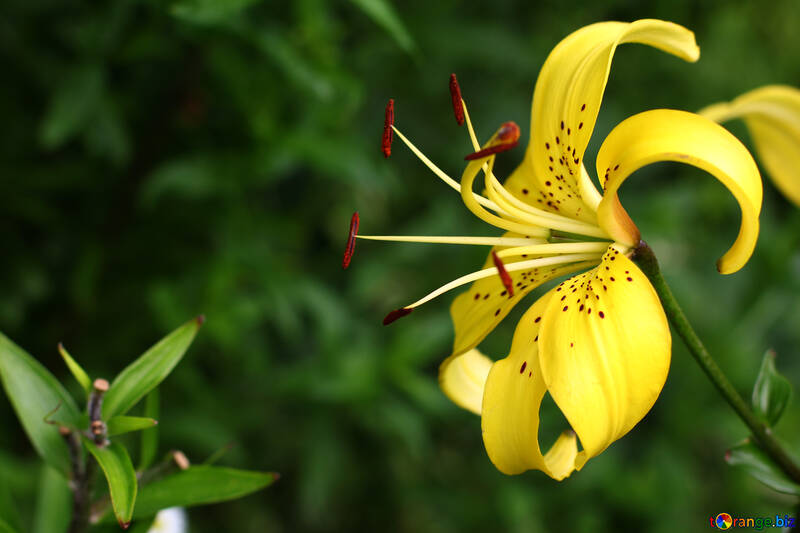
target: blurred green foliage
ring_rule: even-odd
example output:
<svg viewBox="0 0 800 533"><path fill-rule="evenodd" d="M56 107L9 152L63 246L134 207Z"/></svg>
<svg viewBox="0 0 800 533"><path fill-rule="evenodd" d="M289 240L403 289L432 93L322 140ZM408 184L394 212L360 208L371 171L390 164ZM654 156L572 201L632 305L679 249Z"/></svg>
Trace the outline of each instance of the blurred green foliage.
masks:
<svg viewBox="0 0 800 533"><path fill-rule="evenodd" d="M6 0L0 25L0 56L6 82L0 85L0 112L5 124L0 145L0 329L62 378L67 375L55 346L61 340L95 377L112 376L152 341L201 311L209 318L190 354L162 388L161 434L164 447L182 448L196 463L232 441L225 465L282 472L282 480L269 490L233 503L191 510L192 531L539 531L700 530L719 512L751 516L791 513L790 500L769 491L723 461L724 450L745 436L744 427L715 393L676 338L671 376L655 408L635 430L568 480L559 484L536 472L509 478L494 470L482 448L479 419L449 404L436 387L436 367L448 352L452 334L446 296L389 329L379 325L384 313L481 264L483 250L360 242L350 271L339 269L349 214L359 208L364 233L484 234L487 230L399 144L389 162L379 152L383 105L395 97L397 125L446 170L457 174L470 145L450 114L447 75L457 72L480 137L507 119L521 124L525 143L533 83L546 54L564 35L590 22L655 17L680 22L696 32L702 59L694 65L638 45L618 51L594 141L631 113L659 106L693 110L766 83L800 84L800 3L654 1L647 9L632 0L593 2L455 2L192 0L169 2L133 0L105 3ZM714 261L734 239L739 221L734 200L721 185L696 170L663 163L641 171L622 191L623 202L656 252L687 314L742 394L748 396L765 348L775 348L778 368L795 384L800 383L800 252L800 213L766 183L760 244L746 269L726 278L715 273ZM0 400L0 477L26 517L32 516L39 464L7 402ZM787 441L800 445L800 406L793 404L778 427ZM510 344L511 318L483 345L487 352L501 357ZM511 171L520 149L498 160L498 172Z"/></svg>

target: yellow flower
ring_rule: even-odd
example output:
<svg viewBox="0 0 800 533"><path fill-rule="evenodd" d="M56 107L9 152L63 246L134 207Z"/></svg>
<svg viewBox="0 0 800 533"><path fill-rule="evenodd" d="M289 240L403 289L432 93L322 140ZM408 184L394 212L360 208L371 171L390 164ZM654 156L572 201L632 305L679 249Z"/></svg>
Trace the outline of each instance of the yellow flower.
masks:
<svg viewBox="0 0 800 533"><path fill-rule="evenodd" d="M520 130L508 122L480 149L466 109L455 108L464 114L474 150L458 184L429 160L397 129L393 130L435 174L459 192L469 210L492 226L507 231L502 237L426 237L358 236L365 239L488 245L494 246L483 269L454 280L416 302L389 314L387 323L447 291L472 282L471 288L456 298L451 308L455 331L453 354L440 366L440 386L455 403L480 415L484 442L489 457L499 470L511 475L535 468L560 481L630 430L649 411L663 387L670 363L671 339L667 320L654 288L631 259L641 235L618 200L617 190L626 178L642 166L659 161L679 161L704 169L723 183L738 201L742 215L741 230L731 249L717 262L720 273L732 273L747 263L756 242L762 190L757 168L746 148L720 125L695 114L671 110L649 110L622 121L603 142L595 164L603 191L599 193L583 164L584 151L592 134L616 45L628 42L645 43L693 62L700 55L691 32L680 26L654 19L630 23L608 22L586 26L564 39L547 58L538 78L533 99L530 142L523 161L503 185L492 172L496 153L515 144ZM508 357L493 362L475 348L525 295L546 281L583 270L550 290L530 307L518 324ZM538 442L539 408L547 391L571 425L543 455ZM474 180L483 170L485 195L473 192ZM350 238L346 263L354 249ZM386 120L394 117L392 105Z"/></svg>
<svg viewBox="0 0 800 533"><path fill-rule="evenodd" d="M778 188L789 200L800 207L800 90L794 87L779 85L763 86L744 94L729 103L719 103L703 109L699 113L717 122L722 123L737 118L743 118L748 127L756 150L762 163Z"/></svg>

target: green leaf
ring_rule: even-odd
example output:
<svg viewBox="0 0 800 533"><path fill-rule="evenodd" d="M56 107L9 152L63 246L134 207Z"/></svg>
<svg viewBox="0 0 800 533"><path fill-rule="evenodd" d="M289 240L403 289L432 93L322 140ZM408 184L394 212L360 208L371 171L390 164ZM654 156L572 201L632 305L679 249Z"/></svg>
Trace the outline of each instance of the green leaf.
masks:
<svg viewBox="0 0 800 533"><path fill-rule="evenodd" d="M51 149L58 148L87 126L95 112L103 91L103 73L99 65L87 65L73 69L65 80L55 90L48 110L41 125L40 134L40 140L45 147Z"/></svg>
<svg viewBox="0 0 800 533"><path fill-rule="evenodd" d="M103 416L105 420L125 413L136 404L139 400L163 381L180 361L191 343L204 319L200 316L186 323L165 337L122 371L114 380L105 396L103 404Z"/></svg>
<svg viewBox="0 0 800 533"><path fill-rule="evenodd" d="M139 471L143 471L151 465L156 455L158 447L158 436L159 434L157 426L143 431L141 437L140 460ZM145 402L145 416L155 419L159 418L160 396L159 389L155 388L148 395Z"/></svg>
<svg viewBox="0 0 800 533"><path fill-rule="evenodd" d="M32 533L65 533L68 528L72 513L72 495L66 479L53 469L46 465L42 469L37 497L36 508Z"/></svg>
<svg viewBox="0 0 800 533"><path fill-rule="evenodd" d="M17 533L21 530L18 511L13 501L9 488L4 482L0 482L0 533Z"/></svg>
<svg viewBox="0 0 800 533"><path fill-rule="evenodd" d="M125 448L120 443L113 443L106 447L99 447L92 441L85 437L82 437L84 444L100 465L108 483L113 509L118 522L123 529L127 529L132 519L137 493L137 478L130 458Z"/></svg>
<svg viewBox="0 0 800 533"><path fill-rule="evenodd" d="M151 428L158 424L156 419L145 417L121 416L117 416L110 419L107 424L107 432L109 437Z"/></svg>
<svg viewBox="0 0 800 533"><path fill-rule="evenodd" d="M212 24L222 22L229 18L237 15L246 8L259 0L185 0L178 3L174 4L170 10L171 14L177 18L190 22L201 24Z"/></svg>
<svg viewBox="0 0 800 533"><path fill-rule="evenodd" d="M73 399L51 373L26 352L0 333L0 378L7 395L23 427L37 452L49 464L67 476L70 470L70 465L68 448L56 426L46 423L44 418L60 404L58 411L60 417L71 425L76 426L81 422L78 410Z"/></svg>
<svg viewBox="0 0 800 533"><path fill-rule="evenodd" d="M790 402L792 390L790 382L778 372L775 366L775 351L769 350L765 353L762 363L752 394L752 404L757 414L771 426L776 424Z"/></svg>
<svg viewBox="0 0 800 533"><path fill-rule="evenodd" d="M174 475L143 486L140 493L136 508L135 517L140 518L150 516L162 509L175 506L185 507L226 501L242 497L270 485L278 478L278 474L256 472L204 465L191 467Z"/></svg>
<svg viewBox="0 0 800 533"><path fill-rule="evenodd" d="M763 451L748 439L729 450L726 454L725 459L728 464L742 467L753 477L767 486L778 492L800 496L800 485L791 480L783 471L779 469Z"/></svg>
<svg viewBox="0 0 800 533"><path fill-rule="evenodd" d="M84 370L71 356L61 342L58 345L58 350L65 362L72 375L85 391L87 399L90 394L92 389L92 382L88 375Z"/></svg>
<svg viewBox="0 0 800 533"><path fill-rule="evenodd" d="M402 49L409 53L415 52L416 47L414 41L400 18L397 14L392 4L387 0L351 0L355 4L377 24L387 31Z"/></svg>

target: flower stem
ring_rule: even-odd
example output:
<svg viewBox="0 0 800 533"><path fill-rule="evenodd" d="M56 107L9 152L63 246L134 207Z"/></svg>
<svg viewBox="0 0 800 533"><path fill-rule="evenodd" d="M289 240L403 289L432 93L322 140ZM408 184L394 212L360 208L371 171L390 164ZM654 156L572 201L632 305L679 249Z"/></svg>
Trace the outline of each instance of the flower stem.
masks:
<svg viewBox="0 0 800 533"><path fill-rule="evenodd" d="M770 428L756 415L727 378L698 337L672 293L660 271L657 260L652 250L643 240L634 250L633 259L647 276L656 290L668 318L699 365L720 393L751 431L755 440L779 467L794 481L800 482L800 468L779 442L773 435Z"/></svg>

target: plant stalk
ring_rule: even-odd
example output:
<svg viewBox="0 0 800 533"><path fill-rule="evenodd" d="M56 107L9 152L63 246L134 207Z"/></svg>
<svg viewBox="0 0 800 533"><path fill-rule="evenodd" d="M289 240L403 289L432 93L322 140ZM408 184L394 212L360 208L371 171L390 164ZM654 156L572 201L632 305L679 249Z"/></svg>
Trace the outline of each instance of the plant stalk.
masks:
<svg viewBox="0 0 800 533"><path fill-rule="evenodd" d="M650 280L658 295L667 316L675 329L683 340L693 357L720 393L751 431L755 441L785 473L794 481L800 483L800 468L772 433L768 425L756 415L727 378L698 337L679 305L662 275L656 258L652 250L643 240L634 250L633 259Z"/></svg>

